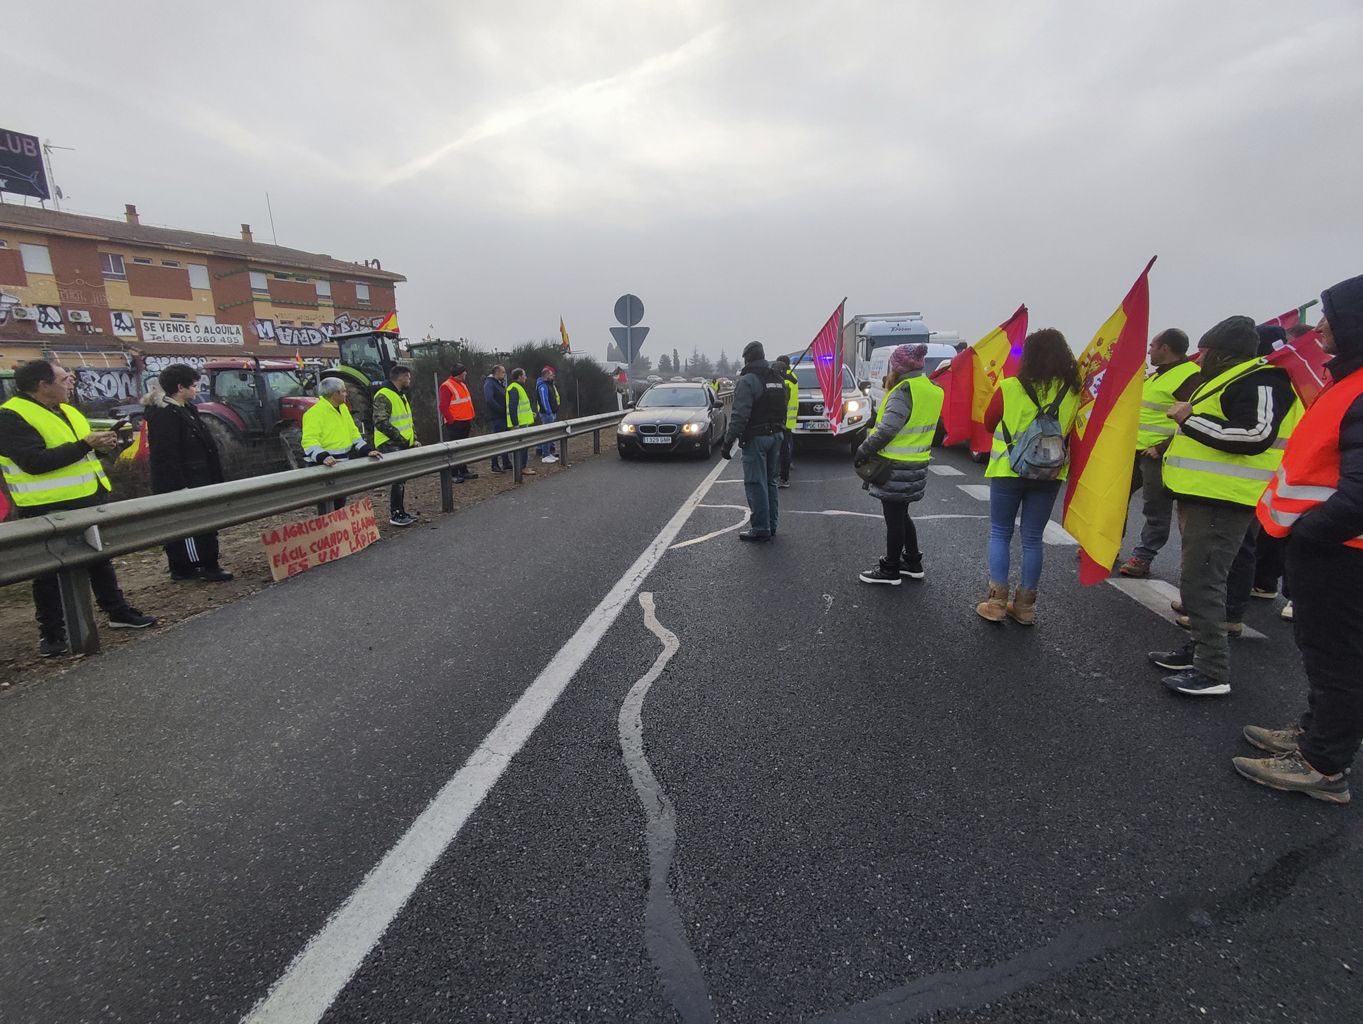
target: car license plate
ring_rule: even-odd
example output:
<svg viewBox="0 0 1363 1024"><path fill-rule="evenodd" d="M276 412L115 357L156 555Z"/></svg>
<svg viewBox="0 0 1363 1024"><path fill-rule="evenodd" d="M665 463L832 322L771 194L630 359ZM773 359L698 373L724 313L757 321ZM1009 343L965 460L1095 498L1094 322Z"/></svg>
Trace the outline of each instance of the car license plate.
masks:
<svg viewBox="0 0 1363 1024"><path fill-rule="evenodd" d="M825 420L815 420L804 423L804 429L815 431L829 431L831 428L829 423Z"/></svg>
<svg viewBox="0 0 1363 1024"><path fill-rule="evenodd" d="M642 438L643 443L648 444L670 444L672 439L666 436L646 436Z"/></svg>

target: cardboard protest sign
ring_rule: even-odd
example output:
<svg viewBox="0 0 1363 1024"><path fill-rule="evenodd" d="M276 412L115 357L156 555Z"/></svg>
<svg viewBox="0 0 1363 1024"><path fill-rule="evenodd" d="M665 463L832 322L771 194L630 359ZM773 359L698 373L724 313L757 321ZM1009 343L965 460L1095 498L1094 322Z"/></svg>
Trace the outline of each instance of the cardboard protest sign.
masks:
<svg viewBox="0 0 1363 1024"><path fill-rule="evenodd" d="M380 538L371 498L367 498L329 514L287 524L262 533L261 539L275 582L296 575L319 564L344 557L361 550Z"/></svg>

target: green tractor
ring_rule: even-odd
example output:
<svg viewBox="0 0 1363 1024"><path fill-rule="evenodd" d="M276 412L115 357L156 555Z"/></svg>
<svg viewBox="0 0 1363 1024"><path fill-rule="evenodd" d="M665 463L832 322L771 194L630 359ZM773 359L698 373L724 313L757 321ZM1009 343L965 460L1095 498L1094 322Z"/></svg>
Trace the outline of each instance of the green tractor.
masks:
<svg viewBox="0 0 1363 1024"><path fill-rule="evenodd" d="M347 403L360 430L367 437L373 437L373 397L388 378L392 367L398 363L398 349L399 335L391 331L363 330L332 335L340 350L341 365L327 368L321 371L322 378L339 378L347 384Z"/></svg>

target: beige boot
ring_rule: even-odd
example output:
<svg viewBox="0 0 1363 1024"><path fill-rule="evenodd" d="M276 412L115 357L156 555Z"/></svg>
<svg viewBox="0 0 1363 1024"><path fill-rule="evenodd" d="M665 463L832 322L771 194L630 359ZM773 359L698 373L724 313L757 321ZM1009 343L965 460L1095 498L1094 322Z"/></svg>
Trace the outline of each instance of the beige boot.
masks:
<svg viewBox="0 0 1363 1024"><path fill-rule="evenodd" d="M1037 597L1037 589L1026 589L1019 587L1015 592L1013 600L1008 602L1006 610L1007 615L1021 625L1030 626L1035 624L1035 605Z"/></svg>
<svg viewBox="0 0 1363 1024"><path fill-rule="evenodd" d="M991 580L988 585L988 594L987 599L977 604L975 611L983 618L992 622L1003 622L1007 617L1008 586Z"/></svg>

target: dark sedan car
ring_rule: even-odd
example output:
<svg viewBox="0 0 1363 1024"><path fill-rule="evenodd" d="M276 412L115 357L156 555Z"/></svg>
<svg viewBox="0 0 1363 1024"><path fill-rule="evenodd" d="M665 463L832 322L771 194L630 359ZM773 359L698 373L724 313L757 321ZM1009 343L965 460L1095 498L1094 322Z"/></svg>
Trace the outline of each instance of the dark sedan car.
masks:
<svg viewBox="0 0 1363 1024"><path fill-rule="evenodd" d="M620 424L617 431L617 448L622 459L630 459L642 455L685 451L700 458L708 457L722 441L727 427L727 409L707 384L688 382L666 382L653 385L639 399L635 407Z"/></svg>

